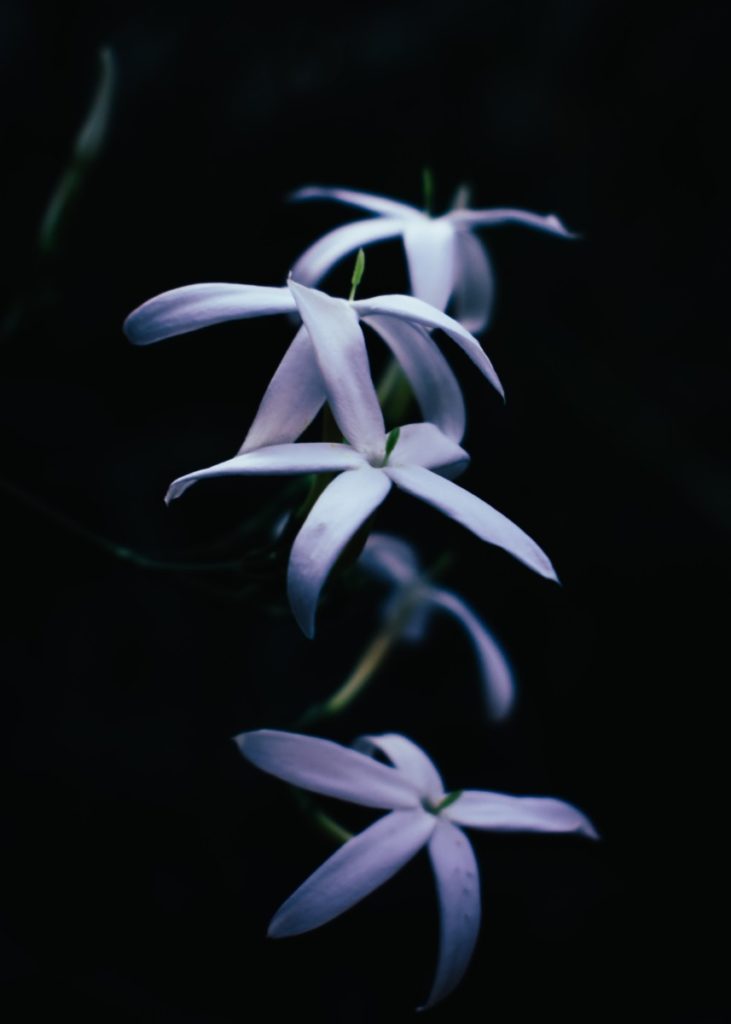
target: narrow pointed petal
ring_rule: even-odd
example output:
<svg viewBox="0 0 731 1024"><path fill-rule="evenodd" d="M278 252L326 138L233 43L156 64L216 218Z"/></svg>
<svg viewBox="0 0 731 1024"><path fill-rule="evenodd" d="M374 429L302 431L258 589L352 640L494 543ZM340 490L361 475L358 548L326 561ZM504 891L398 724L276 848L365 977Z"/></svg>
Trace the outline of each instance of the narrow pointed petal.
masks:
<svg viewBox="0 0 731 1024"><path fill-rule="evenodd" d="M359 561L363 568L387 581L402 585L417 581L420 573L420 565L416 553L411 545L400 539L388 534L375 532L369 536Z"/></svg>
<svg viewBox="0 0 731 1024"><path fill-rule="evenodd" d="M318 413L326 398L325 386L309 335L303 325L292 341L269 384L239 454L267 446L285 444L295 441L304 431Z"/></svg>
<svg viewBox="0 0 731 1024"><path fill-rule="evenodd" d="M494 720L504 719L511 712L515 699L516 688L514 675L507 658L493 635L485 624L459 596L446 589L434 587L429 591L431 601L455 617L465 629L471 640L478 660L483 687L483 692L488 716Z"/></svg>
<svg viewBox="0 0 731 1024"><path fill-rule="evenodd" d="M479 869L469 840L460 829L440 818L429 842L428 850L435 878L440 916L439 954L436 974L428 1001L419 1009L428 1009L452 992L464 976L473 954L480 930L481 912Z"/></svg>
<svg viewBox="0 0 731 1024"><path fill-rule="evenodd" d="M412 219L426 219L424 214L417 208L411 205L375 194L336 187L328 187L308 186L299 189L289 195L290 201L315 200L329 200L341 202L350 205L384 216Z"/></svg>
<svg viewBox="0 0 731 1024"><path fill-rule="evenodd" d="M477 339L455 320L444 313L413 296L393 295L385 295L353 302L353 306L361 317L369 317L383 315L391 316L418 324L430 329L439 328L449 335L463 350L503 398L505 393L493 366Z"/></svg>
<svg viewBox="0 0 731 1024"><path fill-rule="evenodd" d="M291 277L300 284L314 286L335 266L348 255L355 254L357 250L370 244L399 236L403 230L404 222L393 218L377 218L353 222L339 227L325 234L301 254L291 269Z"/></svg>
<svg viewBox="0 0 731 1024"><path fill-rule="evenodd" d="M348 445L323 442L275 445L251 451L210 467L180 477L171 484L165 499L168 502L179 497L193 484L203 479L224 476L249 475L296 475L304 473L326 473L367 467L366 461Z"/></svg>
<svg viewBox="0 0 731 1024"><path fill-rule="evenodd" d="M407 424L400 428L398 440L389 458L388 465L392 467L421 466L452 477L465 470L471 458L462 447L447 437L432 423Z"/></svg>
<svg viewBox="0 0 731 1024"><path fill-rule="evenodd" d="M367 755L328 740L284 731L263 729L240 734L234 739L242 755L258 768L284 781L309 791L379 809L420 808L420 798L415 786L404 776L395 769L377 762Z"/></svg>
<svg viewBox="0 0 731 1024"><path fill-rule="evenodd" d="M276 938L297 935L321 926L349 909L387 881L427 843L437 820L420 808L416 810L396 810L382 818L342 846L294 892L276 913L269 927L268 936Z"/></svg>
<svg viewBox="0 0 731 1024"><path fill-rule="evenodd" d="M508 518L478 497L441 476L419 466L404 467L387 466L385 470L398 487L430 504L474 533L481 539L502 548L540 575L548 579L557 580L557 576L549 559L539 546L522 530Z"/></svg>
<svg viewBox="0 0 731 1024"><path fill-rule="evenodd" d="M423 798L437 804L444 795L444 784L434 764L421 748L405 736L398 734L384 734L382 735L365 735L358 738L354 744L356 749L372 755L376 752L381 752L388 758L397 770L415 786Z"/></svg>
<svg viewBox="0 0 731 1024"><path fill-rule="evenodd" d="M455 317L471 334L478 334L488 325L492 312L495 293L495 281L490 259L480 239L466 231L458 231L456 235L455 248L455 266L454 285Z"/></svg>
<svg viewBox="0 0 731 1024"><path fill-rule="evenodd" d="M442 311L446 308L453 287L455 268L455 229L446 219L422 219L406 225L403 236L413 295Z"/></svg>
<svg viewBox="0 0 731 1024"><path fill-rule="evenodd" d="M283 288L224 283L203 283L169 290L145 302L126 317L123 329L129 340L137 345L146 345L170 337L195 331L214 324L232 320L291 312L297 309L288 288Z"/></svg>
<svg viewBox="0 0 731 1024"><path fill-rule="evenodd" d="M569 231L558 217L554 214L542 215L518 209L506 208L497 208L484 210L453 210L445 216L454 223L467 228L513 224L528 227L566 238L574 238L578 236Z"/></svg>
<svg viewBox="0 0 731 1024"><path fill-rule="evenodd" d="M552 833L575 833L597 839L598 833L589 819L577 808L571 804L554 798L538 797L519 797L487 791L465 790L456 801L442 812L444 816L460 825L484 830Z"/></svg>
<svg viewBox="0 0 731 1024"><path fill-rule="evenodd" d="M321 591L334 564L356 532L383 501L390 490L391 482L383 471L366 466L351 472L343 473L328 485L313 507L295 539L290 556L287 575L287 591L293 614L302 631L310 638L314 635L316 610Z"/></svg>
<svg viewBox="0 0 731 1024"><path fill-rule="evenodd" d="M366 455L375 456L384 451L385 439L385 427L382 413L371 377L369 362L362 330L351 304L290 281L289 285L311 339L328 395L328 400L337 423L349 443Z"/></svg>
<svg viewBox="0 0 731 1024"><path fill-rule="evenodd" d="M459 443L463 438L466 426L466 414L464 401L459 383L446 360L426 329L402 319L385 316L366 317L365 322L378 333L388 346L407 377L424 418L433 423L449 438Z"/></svg>

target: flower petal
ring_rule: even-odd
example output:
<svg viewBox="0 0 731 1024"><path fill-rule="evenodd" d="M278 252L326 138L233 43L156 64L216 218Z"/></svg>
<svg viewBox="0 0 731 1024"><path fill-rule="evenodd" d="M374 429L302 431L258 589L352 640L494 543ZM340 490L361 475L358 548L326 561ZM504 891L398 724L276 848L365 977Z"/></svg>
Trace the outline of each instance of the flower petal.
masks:
<svg viewBox="0 0 731 1024"><path fill-rule="evenodd" d="M432 587L428 593L432 602L451 614L463 625L471 640L479 663L487 712L491 719L500 720L506 717L512 709L515 698L515 679L508 660L493 635L482 620L478 617L462 598L447 589Z"/></svg>
<svg viewBox="0 0 731 1024"><path fill-rule="evenodd" d="M562 237L573 238L578 236L568 230L559 218L555 214L542 215L519 209L505 208L496 208L484 210L453 210L444 216L452 222L468 228L514 224L529 227Z"/></svg>
<svg viewBox="0 0 731 1024"><path fill-rule="evenodd" d="M328 400L338 425L350 444L367 455L376 456L384 452L385 438L385 427L382 413L372 381L364 337L358 319L349 303L290 281L289 285L311 339L328 395Z"/></svg>
<svg viewBox="0 0 731 1024"><path fill-rule="evenodd" d="M287 197L291 201L314 200L331 200L341 202L364 209L383 216L413 219L426 219L424 214L417 208L411 205L375 194L336 187L327 187L309 186L298 189Z"/></svg>
<svg viewBox="0 0 731 1024"><path fill-rule="evenodd" d="M470 457L462 447L447 437L432 423L418 423L401 426L397 443L390 456L388 465L394 467L415 465L442 472L451 477L463 471L469 463Z"/></svg>
<svg viewBox="0 0 731 1024"><path fill-rule="evenodd" d="M170 485L165 500L168 502L179 497L190 486L200 480L213 477L244 475L295 475L305 473L326 473L368 467L363 457L348 445L325 442L312 442L269 446L242 454L223 462L178 478Z"/></svg>
<svg viewBox="0 0 731 1024"><path fill-rule="evenodd" d="M239 454L267 446L289 443L295 441L304 431L318 413L326 398L326 390L312 344L306 329L303 325L293 339L269 384L241 448Z"/></svg>
<svg viewBox="0 0 731 1024"><path fill-rule="evenodd" d="M279 909L269 925L268 936L278 938L300 934L325 924L353 906L388 880L426 844L435 826L436 819L423 810L396 810L380 819L341 847L311 875Z"/></svg>
<svg viewBox="0 0 731 1024"><path fill-rule="evenodd" d="M529 536L508 518L478 497L441 476L419 466L399 467L388 465L385 470L397 486L432 505L474 533L484 541L501 547L539 574L548 579L557 580L556 573L547 556Z"/></svg>
<svg viewBox="0 0 731 1024"><path fill-rule="evenodd" d="M490 259L480 239L466 231L457 231L455 243L455 264L454 285L455 317L471 334L478 334L486 327L490 319L494 301L495 289L495 281Z"/></svg>
<svg viewBox="0 0 731 1024"><path fill-rule="evenodd" d="M366 317L365 322L378 333L388 346L407 377L424 418L433 423L448 437L457 442L463 440L466 424L466 412L460 385L441 351L424 328L404 320L388 316Z"/></svg>
<svg viewBox="0 0 731 1024"><path fill-rule="evenodd" d="M223 283L204 283L172 289L150 299L129 314L124 323L123 329L129 340L138 345L145 345L173 336L195 331L207 326L231 320L291 312L297 307L287 288Z"/></svg>
<svg viewBox="0 0 731 1024"><path fill-rule="evenodd" d="M283 731L267 729L241 733L235 740L243 756L258 768L302 789L369 807L390 809L420 808L420 798L413 784L396 770L350 748L324 739Z"/></svg>
<svg viewBox="0 0 731 1024"><path fill-rule="evenodd" d="M358 738L354 744L355 749L371 754L378 752L384 753L397 770L415 786L423 798L437 804L444 797L444 785L437 769L425 752L412 741L403 735L391 733L379 735L365 735Z"/></svg>
<svg viewBox="0 0 731 1024"><path fill-rule="evenodd" d="M577 833L595 839L599 836L589 819L577 808L571 804L554 798L538 797L520 797L487 791L465 790L456 801L442 812L444 816L461 825L484 830L553 833Z"/></svg>
<svg viewBox="0 0 731 1024"><path fill-rule="evenodd" d="M388 534L376 532L370 535L359 560L361 565L368 571L388 581L403 585L416 581L420 572L420 565L413 547L405 541Z"/></svg>
<svg viewBox="0 0 731 1024"><path fill-rule="evenodd" d="M384 314L425 326L430 329L439 328L449 335L464 351L504 398L504 391L492 364L476 338L454 319L419 299L412 296L394 295L385 295L373 298L358 300L352 304L361 317L370 317Z"/></svg>
<svg viewBox="0 0 731 1024"><path fill-rule="evenodd" d="M441 310L445 309L453 288L455 268L455 229L447 220L442 218L416 220L405 227L403 237L409 271L412 292L418 298Z"/></svg>
<svg viewBox="0 0 731 1024"><path fill-rule="evenodd" d="M316 610L321 591L332 568L352 537L385 498L392 486L384 471L366 466L355 471L342 474L328 485L311 510L293 543L287 573L287 588L290 604L296 620L303 632L310 638L314 635Z"/></svg>
<svg viewBox="0 0 731 1024"><path fill-rule="evenodd" d="M315 285L338 263L347 256L356 252L359 248L400 235L403 229L403 221L390 218L365 219L338 227L324 235L302 253L291 269L291 278L304 285Z"/></svg>
<svg viewBox="0 0 731 1024"><path fill-rule="evenodd" d="M428 1009L446 997L460 982L471 960L480 930L481 912L479 869L470 843L462 831L441 818L430 838L428 849L435 877L440 915L440 931L438 964L431 992L426 1003L419 1009Z"/></svg>

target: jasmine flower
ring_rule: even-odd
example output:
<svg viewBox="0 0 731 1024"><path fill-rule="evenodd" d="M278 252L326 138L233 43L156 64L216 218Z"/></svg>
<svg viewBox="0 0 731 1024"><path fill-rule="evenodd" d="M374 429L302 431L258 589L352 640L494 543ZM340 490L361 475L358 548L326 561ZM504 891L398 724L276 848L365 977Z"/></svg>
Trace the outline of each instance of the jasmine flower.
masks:
<svg viewBox="0 0 731 1024"><path fill-rule="evenodd" d="M260 769L303 789L390 812L336 850L280 907L269 925L268 936L276 938L298 935L330 922L387 881L423 848L427 847L435 878L440 916L439 956L432 988L423 1010L445 998L460 982L469 964L480 931L481 905L478 866L471 846L461 826L493 831L571 833L597 838L597 832L583 813L569 803L551 798L520 797L480 790L446 791L438 771L426 754L410 740L398 734L365 736L356 742L357 751L323 739L272 730L262 730L240 734L235 740L243 756ZM369 755L383 753L391 765L382 764Z"/></svg>
<svg viewBox="0 0 731 1024"><path fill-rule="evenodd" d="M389 295L352 301L331 297L290 280L285 288L221 283L200 284L177 288L150 299L128 316L123 327L133 344L144 345L226 321L286 313L298 313L304 321L269 384L241 451L294 441L312 421L324 403L329 388L336 382L340 394L352 391L368 363L361 323L367 324L382 337L405 372L425 418L434 423L451 439L461 441L465 427L465 410L460 388L444 357L427 332L437 327L453 338L502 396L503 390L493 366L475 337L451 317L413 296Z"/></svg>
<svg viewBox="0 0 731 1024"><path fill-rule="evenodd" d="M481 241L472 234L473 229L508 224L518 224L567 238L574 237L554 214L542 215L518 209L504 208L473 210L456 207L441 216L433 218L414 206L369 193L335 187L304 187L289 196L294 200L333 200L363 209L377 216L341 226L323 236L301 255L292 269L293 278L305 284L315 285L342 259L362 247L378 241L399 237L403 240L413 294L441 310L445 310L451 298L455 300L456 318L475 335L488 326L494 295L494 277L488 255Z"/></svg>
<svg viewBox="0 0 731 1024"><path fill-rule="evenodd" d="M241 453L229 460L182 476L171 484L165 501L177 498L189 487L201 479L234 475L288 475L306 473L338 473L316 501L295 538L290 555L287 578L288 595L295 618L306 635L313 636L317 601L329 573L347 544L385 499L393 484L445 513L488 543L499 545L543 577L557 579L549 558L526 533L490 505L447 479L465 469L470 456L432 423L409 424L387 434L370 373L358 321L349 305L316 291L293 285L294 294L317 356L332 413L346 443L311 442L271 444Z"/></svg>
<svg viewBox="0 0 731 1024"><path fill-rule="evenodd" d="M435 612L442 611L454 617L464 628L473 646L483 686L483 695L488 716L496 721L505 718L511 712L515 697L515 679L509 662L493 634L469 605L459 595L448 589L431 583L422 570L413 547L403 540L384 533L372 533L367 541L359 562L370 573L381 578L394 588L385 610L386 616L397 613L406 603L409 607L409 616L403 631L403 637L415 642L421 641L426 633L430 619Z"/></svg>

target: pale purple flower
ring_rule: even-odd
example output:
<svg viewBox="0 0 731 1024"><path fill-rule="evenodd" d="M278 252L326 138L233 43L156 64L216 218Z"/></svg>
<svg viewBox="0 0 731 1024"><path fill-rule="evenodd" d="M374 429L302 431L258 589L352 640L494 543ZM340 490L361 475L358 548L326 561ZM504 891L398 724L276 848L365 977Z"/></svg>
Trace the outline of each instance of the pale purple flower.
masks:
<svg viewBox="0 0 731 1024"><path fill-rule="evenodd" d="M331 187L305 187L294 192L290 198L294 200L334 200L364 209L377 216L346 224L327 233L301 255L292 269L293 278L305 284L315 285L343 258L374 242L401 237L404 245L413 295L443 311L452 297L455 302L455 317L473 333L479 333L489 323L494 297L494 278L489 257L481 241L472 233L473 229L504 224L518 224L567 238L574 237L554 214L541 215L517 209L501 208L478 210L456 208L439 217L433 217L412 205L365 192Z"/></svg>
<svg viewBox="0 0 731 1024"><path fill-rule="evenodd" d="M330 383L336 380L342 392L347 376L357 383L360 369L368 364L361 322L370 326L385 341L407 377L425 419L436 424L445 435L459 442L465 431L465 408L458 381L428 331L439 328L458 344L502 396L503 388L491 363L477 339L451 317L413 296L392 295L349 301L303 286L290 279L286 288L222 283L190 285L168 291L145 302L128 316L123 327L132 343L144 345L226 321L277 314L298 313L303 322L269 384L240 452L297 440L323 406Z"/></svg>
<svg viewBox="0 0 731 1024"><path fill-rule="evenodd" d="M500 546L543 577L556 580L556 574L546 554L525 532L487 503L445 478L456 474L466 467L470 456L432 423L409 424L387 435L380 406L374 388L358 322L349 304L295 284L291 285L320 366L329 405L346 443L312 442L272 444L246 451L227 461L185 475L172 482L165 500L177 499L189 486L205 478L236 475L295 475L305 473L338 473L315 503L293 542L287 573L288 596L295 618L306 635L313 636L317 603L328 574L350 540L386 498L393 484L445 513L488 543Z"/></svg>
<svg viewBox="0 0 731 1024"><path fill-rule="evenodd" d="M423 572L414 548L402 539L383 533L372 533L366 542L359 564L369 572L390 584L393 589L384 612L386 618L399 614L403 608L408 608L408 616L404 624L402 634L404 638L416 642L423 640L433 614L442 611L452 616L465 630L474 650L482 683L483 696L488 717L494 720L501 720L508 716L514 704L516 691L515 678L509 662L499 643L483 621L463 598L453 591L430 582L427 575Z"/></svg>
<svg viewBox="0 0 731 1024"><path fill-rule="evenodd" d="M387 881L423 848L427 847L435 877L440 915L439 955L435 977L423 1010L442 1000L458 985L468 966L479 934L481 911L479 873L473 850L461 826L500 832L574 833L597 839L593 825L581 811L565 801L542 797L520 797L480 790L446 791L438 771L425 753L408 738L395 734L361 737L354 750L323 739L273 730L241 733L236 740L242 755L259 768L302 789L390 812L340 847L279 908L269 926L268 935L277 938L301 934L333 920ZM369 754L383 753L392 765L382 764Z"/></svg>

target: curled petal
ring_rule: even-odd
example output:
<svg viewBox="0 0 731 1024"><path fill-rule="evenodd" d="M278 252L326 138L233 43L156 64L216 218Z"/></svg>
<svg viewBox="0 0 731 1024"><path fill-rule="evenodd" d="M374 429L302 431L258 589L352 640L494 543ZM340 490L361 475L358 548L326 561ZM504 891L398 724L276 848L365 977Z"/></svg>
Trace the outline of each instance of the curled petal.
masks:
<svg viewBox="0 0 731 1024"><path fill-rule="evenodd" d="M332 200L358 207L383 216L418 220L426 219L424 214L414 206L375 194L336 187L328 187L308 186L299 189L289 195L290 201L315 200Z"/></svg>
<svg viewBox="0 0 731 1024"><path fill-rule="evenodd" d="M259 730L240 734L235 740L243 756L260 769L300 788L369 807L390 809L419 807L419 796L414 786L398 771L348 747L324 739L276 730Z"/></svg>
<svg viewBox="0 0 731 1024"><path fill-rule="evenodd" d="M519 797L487 791L464 790L456 801L443 811L443 815L460 825L484 830L553 833L575 833L597 839L598 833L588 818L576 807L559 799L540 797Z"/></svg>
<svg viewBox="0 0 731 1024"><path fill-rule="evenodd" d="M320 926L340 915L387 881L427 843L437 819L420 808L415 810L395 810L382 818L342 846L296 890L275 914L268 931L269 936L276 938L300 934Z"/></svg>
<svg viewBox="0 0 731 1024"><path fill-rule="evenodd" d="M399 734L384 734L382 735L365 735L358 738L354 745L356 749L370 754L381 752L388 758L397 770L415 786L424 799L437 804L445 794L442 780L434 764L421 748L406 737Z"/></svg>
<svg viewBox="0 0 731 1024"><path fill-rule="evenodd" d="M515 224L528 227L566 238L576 238L575 234L569 231L558 217L554 214L542 215L518 209L506 208L496 208L485 210L454 210L447 214L446 218L456 224L466 228L494 226L505 224Z"/></svg>
<svg viewBox="0 0 731 1024"><path fill-rule="evenodd" d="M202 479L225 476L248 475L295 475L305 473L325 473L367 467L367 462L349 445L324 442L313 442L270 446L244 453L226 461L176 479L169 487L165 500L169 502L181 496L188 487Z"/></svg>
<svg viewBox="0 0 731 1024"><path fill-rule="evenodd" d="M364 337L358 319L349 303L290 281L289 285L309 334L326 388L330 406L338 425L350 444L366 454L374 455L384 451L385 429L382 413L371 377Z"/></svg>
<svg viewBox="0 0 731 1024"><path fill-rule="evenodd" d="M398 487L427 502L474 533L482 540L501 547L540 575L548 579L557 580L557 576L549 559L539 546L522 530L508 518L478 497L441 476L419 466L400 467L388 466L384 469Z"/></svg>
<svg viewBox="0 0 731 1024"><path fill-rule="evenodd" d="M122 327L130 341L138 345L146 345L173 336L195 331L210 325L243 318L292 312L297 308L288 288L222 283L203 283L169 290L149 300L129 314Z"/></svg>
<svg viewBox="0 0 731 1024"><path fill-rule="evenodd" d="M425 218L406 225L403 236L413 295L440 310L445 309L452 291L455 271L455 229L446 219L429 220Z"/></svg>
<svg viewBox="0 0 731 1024"><path fill-rule="evenodd" d="M515 679L509 663L499 644L485 624L459 596L448 590L442 588L432 587L429 591L430 600L435 604L455 617L468 633L478 659L483 686L483 691L487 712L490 718L497 720L503 719L511 712L515 698Z"/></svg>
<svg viewBox="0 0 731 1024"><path fill-rule="evenodd" d="M483 374L504 398L504 393L501 383L493 366L477 339L455 320L434 307L413 296L393 295L386 295L368 299L358 300L352 304L361 317L385 315L419 324L430 329L439 328L449 335L465 352Z"/></svg>
<svg viewBox="0 0 731 1024"><path fill-rule="evenodd" d="M494 275L489 257L480 239L466 231L457 231L455 242L455 257L454 294L456 319L472 334L478 334L488 325L493 307L495 291Z"/></svg>
<svg viewBox="0 0 731 1024"><path fill-rule="evenodd" d="M378 218L353 222L339 227L327 233L302 253L291 269L291 278L304 285L315 285L336 265L348 255L356 253L359 248L400 235L403 229L403 221L390 218Z"/></svg>
<svg viewBox="0 0 731 1024"><path fill-rule="evenodd" d="M425 467L452 477L465 470L470 458L467 452L459 445L447 437L432 423L407 424L400 428L398 440L389 459L389 466L406 466L413 465Z"/></svg>
<svg viewBox="0 0 731 1024"><path fill-rule="evenodd" d="M365 322L377 332L388 345L407 378L424 418L433 423L448 437L459 443L464 435L466 423L465 405L460 386L448 363L425 328L402 319L386 316L366 317Z"/></svg>
<svg viewBox="0 0 731 1024"><path fill-rule="evenodd" d="M325 387L307 330L304 326L299 330L286 352L268 386L239 454L251 451L262 447L293 442L301 435L317 414L325 401L326 394Z"/></svg>
<svg viewBox="0 0 731 1024"><path fill-rule="evenodd" d="M310 639L314 634L316 609L321 591L334 564L356 532L386 497L391 487L390 481L383 471L366 466L353 472L343 473L328 485L313 507L295 539L290 555L287 577L288 596L293 613L301 629Z"/></svg>
<svg viewBox="0 0 731 1024"><path fill-rule="evenodd" d="M440 915L439 955L436 973L431 992L425 1004L419 1009L427 1009L443 999L456 987L464 975L473 954L479 933L481 918L480 884L478 866L470 843L462 831L441 818L430 838L428 849L436 883Z"/></svg>

